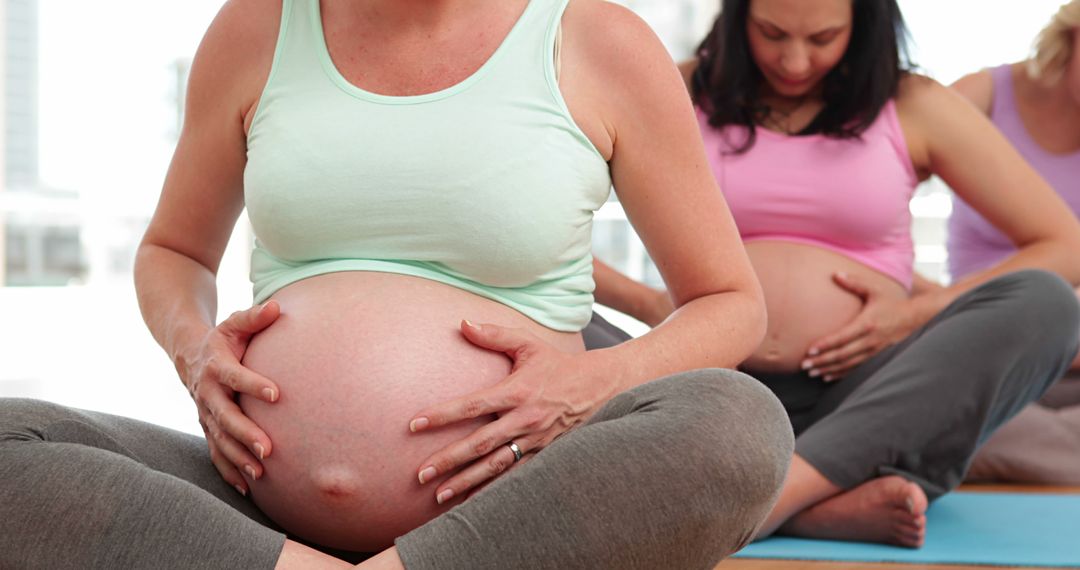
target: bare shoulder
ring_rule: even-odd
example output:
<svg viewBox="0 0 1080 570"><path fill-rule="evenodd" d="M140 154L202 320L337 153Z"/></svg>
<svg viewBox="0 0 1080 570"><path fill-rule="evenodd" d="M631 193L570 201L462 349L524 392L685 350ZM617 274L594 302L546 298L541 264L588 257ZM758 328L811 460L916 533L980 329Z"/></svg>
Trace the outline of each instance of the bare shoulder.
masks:
<svg viewBox="0 0 1080 570"><path fill-rule="evenodd" d="M227 0L210 25L201 41L192 64L189 98L195 98L196 105L201 94L216 99L219 105L223 102L243 114L258 96L270 72L282 17L282 0Z"/></svg>
<svg viewBox="0 0 1080 570"><path fill-rule="evenodd" d="M993 79L989 70L983 70L960 77L950 87L971 102L984 114L989 115L991 111L993 100Z"/></svg>
<svg viewBox="0 0 1080 570"><path fill-rule="evenodd" d="M917 74L907 74L900 82L896 98L897 114L906 140L913 165L921 178L926 177L932 169L931 158L933 146L939 138L940 129L954 123L952 119L957 114L975 114L971 106L958 94L930 77Z"/></svg>
<svg viewBox="0 0 1080 570"><path fill-rule="evenodd" d="M909 74L900 81L896 101L898 113L906 131L909 126L921 128L934 124L939 118L956 113L958 108L971 110L971 106L955 91L926 76L915 74Z"/></svg>
<svg viewBox="0 0 1080 570"><path fill-rule="evenodd" d="M902 77L898 85L897 100L898 105L909 105L924 103L928 98L932 98L938 96L946 89L941 83L934 79L924 75L913 73L909 73Z"/></svg>
<svg viewBox="0 0 1080 570"><path fill-rule="evenodd" d="M563 62L560 86L575 118L587 133L603 133L603 137L589 134L606 159L614 157L618 141L635 125L671 122L681 114L693 121L692 105L680 74L666 48L653 31L637 14L622 6L602 0L571 0L563 17Z"/></svg>
<svg viewBox="0 0 1080 570"><path fill-rule="evenodd" d="M567 38L573 37L576 44L580 46L580 54L598 71L610 79L634 79L659 69L674 69L674 63L660 40L646 22L628 8L603 0L571 0L563 18L564 32Z"/></svg>
<svg viewBox="0 0 1080 570"><path fill-rule="evenodd" d="M688 92L692 92L692 87L693 77L699 66L699 60L695 58L678 63L678 68L685 84L687 88Z"/></svg>

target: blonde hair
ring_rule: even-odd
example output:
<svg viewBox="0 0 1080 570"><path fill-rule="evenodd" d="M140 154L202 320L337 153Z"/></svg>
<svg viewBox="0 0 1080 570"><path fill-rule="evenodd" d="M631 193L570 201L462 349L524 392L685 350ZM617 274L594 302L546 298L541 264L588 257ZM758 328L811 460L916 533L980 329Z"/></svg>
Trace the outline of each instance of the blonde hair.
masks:
<svg viewBox="0 0 1080 570"><path fill-rule="evenodd" d="M1048 25L1039 34L1034 43L1034 52L1028 64L1028 75L1034 79L1040 80L1052 85L1058 82L1064 74L1064 70L1076 48L1073 46L1075 29L1080 28L1080 0L1073 0L1061 6Z"/></svg>

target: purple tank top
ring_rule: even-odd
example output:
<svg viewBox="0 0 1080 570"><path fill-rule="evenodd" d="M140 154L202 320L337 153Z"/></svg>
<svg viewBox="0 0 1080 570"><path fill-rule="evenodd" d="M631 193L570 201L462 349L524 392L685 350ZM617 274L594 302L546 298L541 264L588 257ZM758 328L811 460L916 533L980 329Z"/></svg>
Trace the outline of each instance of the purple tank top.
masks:
<svg viewBox="0 0 1080 570"><path fill-rule="evenodd" d="M993 81L993 100L990 118L1021 155L1062 197L1074 213L1080 215L1080 152L1065 154L1053 154L1045 150L1034 141L1023 123L1016 106L1010 65L1006 64L990 70ZM947 242L949 272L954 280L997 263L1016 250L1012 242L954 194L953 211L949 220Z"/></svg>

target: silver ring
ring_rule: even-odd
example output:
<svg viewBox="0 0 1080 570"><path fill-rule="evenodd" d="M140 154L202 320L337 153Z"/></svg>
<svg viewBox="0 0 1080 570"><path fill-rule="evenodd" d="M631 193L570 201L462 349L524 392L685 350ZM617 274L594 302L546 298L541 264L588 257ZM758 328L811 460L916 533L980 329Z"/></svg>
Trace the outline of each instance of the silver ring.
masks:
<svg viewBox="0 0 1080 570"><path fill-rule="evenodd" d="M505 445L513 452L514 456L514 463L515 463L522 459L523 455L522 451L517 444L512 441Z"/></svg>

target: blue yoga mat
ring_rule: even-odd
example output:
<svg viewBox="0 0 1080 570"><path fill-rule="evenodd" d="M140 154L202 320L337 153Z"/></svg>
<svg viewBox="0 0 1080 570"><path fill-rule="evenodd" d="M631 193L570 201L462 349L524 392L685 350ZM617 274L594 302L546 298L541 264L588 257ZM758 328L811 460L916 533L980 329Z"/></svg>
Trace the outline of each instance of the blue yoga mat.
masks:
<svg viewBox="0 0 1080 570"><path fill-rule="evenodd" d="M927 533L924 546L920 550L872 544L782 537L773 537L750 545L734 556L746 558L987 565L996 566L1028 566L1080 568L1080 495L957 492L946 496L933 503L927 513Z"/></svg>

